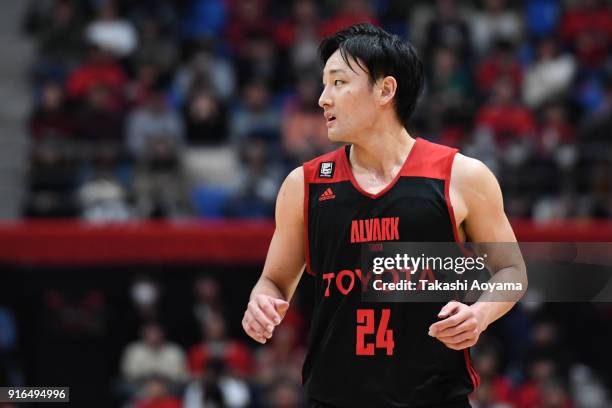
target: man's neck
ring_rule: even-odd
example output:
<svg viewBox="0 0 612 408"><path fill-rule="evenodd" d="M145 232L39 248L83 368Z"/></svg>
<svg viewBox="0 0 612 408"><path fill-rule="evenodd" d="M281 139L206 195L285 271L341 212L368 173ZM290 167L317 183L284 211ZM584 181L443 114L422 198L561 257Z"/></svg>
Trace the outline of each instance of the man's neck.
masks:
<svg viewBox="0 0 612 408"><path fill-rule="evenodd" d="M381 179L392 180L404 163L413 146L415 139L411 137L404 127L399 128L375 133L364 137L360 140L353 143L350 153L350 162L351 166L355 172L366 172L372 174Z"/></svg>

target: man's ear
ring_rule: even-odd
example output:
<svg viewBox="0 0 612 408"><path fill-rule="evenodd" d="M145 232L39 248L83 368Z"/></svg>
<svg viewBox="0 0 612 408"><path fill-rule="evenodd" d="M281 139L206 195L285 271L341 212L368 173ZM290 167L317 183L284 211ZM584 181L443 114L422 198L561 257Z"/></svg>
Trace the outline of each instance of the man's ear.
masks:
<svg viewBox="0 0 612 408"><path fill-rule="evenodd" d="M379 87L380 101L381 105L385 105L393 100L397 89L397 82L395 78L391 76L387 76L379 80Z"/></svg>

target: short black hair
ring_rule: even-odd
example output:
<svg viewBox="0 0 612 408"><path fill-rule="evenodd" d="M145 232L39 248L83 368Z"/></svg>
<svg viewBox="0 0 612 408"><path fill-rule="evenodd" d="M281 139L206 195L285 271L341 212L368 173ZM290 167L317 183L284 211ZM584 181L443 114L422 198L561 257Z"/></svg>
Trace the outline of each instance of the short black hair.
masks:
<svg viewBox="0 0 612 408"><path fill-rule="evenodd" d="M342 57L351 70L355 72L348 57L352 57L362 69L368 73L370 86L374 84L377 80L386 76L393 76L397 82L397 88L395 98L395 110L399 120L406 127L417 105L418 100L423 88L424 78L423 65L414 48L409 42L401 39L397 35L392 35L380 28L368 23L359 23L342 30L324 39L319 46L319 56L323 66L333 53L339 49ZM361 65L361 61L365 66Z"/></svg>

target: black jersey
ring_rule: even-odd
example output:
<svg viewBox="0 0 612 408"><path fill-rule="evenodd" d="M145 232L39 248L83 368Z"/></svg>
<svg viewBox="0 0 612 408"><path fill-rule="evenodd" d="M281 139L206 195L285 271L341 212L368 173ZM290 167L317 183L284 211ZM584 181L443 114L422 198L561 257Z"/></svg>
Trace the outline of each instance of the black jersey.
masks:
<svg viewBox="0 0 612 408"><path fill-rule="evenodd" d="M467 396L478 384L479 378L470 361L469 350L453 351L428 334L428 327L438 319L441 303L389 302L364 302L361 297L362 273L360 265L361 243L370 241L427 242L458 242L458 233L449 196L450 173L456 150L417 138L402 167L393 181L377 195L366 192L355 181L350 166L348 145L310 161L304 164L305 189L304 206L307 272L314 276L315 302L309 337L309 348L303 368L303 382L307 396L325 405L347 408L422 407L462 407L467 405Z"/></svg>

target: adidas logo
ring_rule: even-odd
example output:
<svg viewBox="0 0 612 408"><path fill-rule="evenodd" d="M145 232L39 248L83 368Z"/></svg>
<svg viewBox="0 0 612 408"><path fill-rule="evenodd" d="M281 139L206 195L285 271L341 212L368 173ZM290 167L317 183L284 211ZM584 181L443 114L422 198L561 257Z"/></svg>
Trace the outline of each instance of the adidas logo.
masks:
<svg viewBox="0 0 612 408"><path fill-rule="evenodd" d="M321 195L320 194L319 201L330 200L328 199L333 199L336 197L331 188L327 188Z"/></svg>

